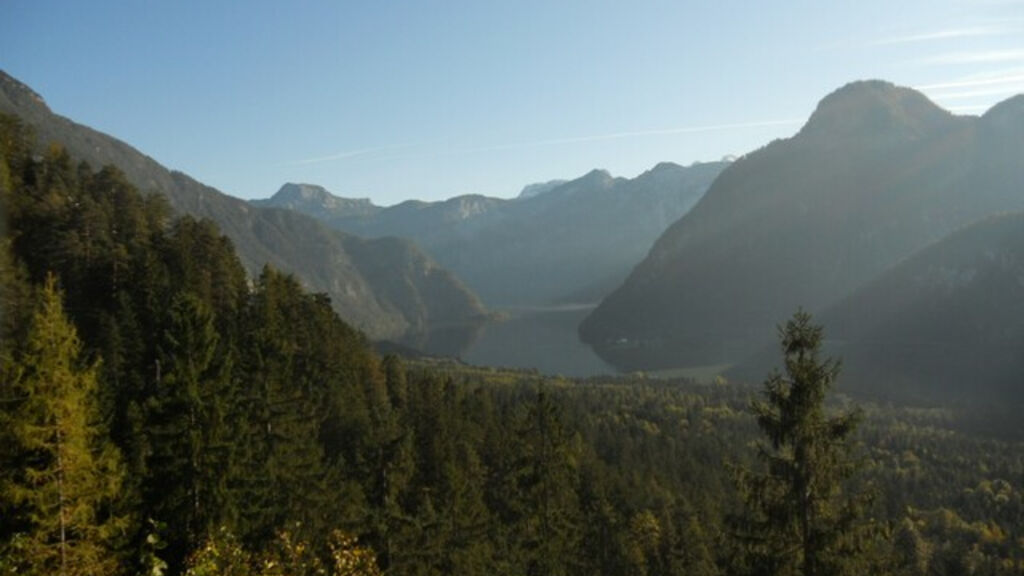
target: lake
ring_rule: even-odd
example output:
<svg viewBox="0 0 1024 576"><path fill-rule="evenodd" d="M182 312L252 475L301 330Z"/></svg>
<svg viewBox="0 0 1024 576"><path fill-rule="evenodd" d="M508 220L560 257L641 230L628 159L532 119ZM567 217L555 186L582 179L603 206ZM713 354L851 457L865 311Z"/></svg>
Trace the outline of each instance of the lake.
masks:
<svg viewBox="0 0 1024 576"><path fill-rule="evenodd" d="M505 319L483 325L473 336L459 343L458 350L454 350L450 342L442 343L443 339L432 338L434 344L428 346L428 351L455 356L467 363L474 365L537 370L543 374L582 377L618 373L615 369L598 357L577 335L577 326L595 306L576 305L545 308L517 309L500 310Z"/></svg>

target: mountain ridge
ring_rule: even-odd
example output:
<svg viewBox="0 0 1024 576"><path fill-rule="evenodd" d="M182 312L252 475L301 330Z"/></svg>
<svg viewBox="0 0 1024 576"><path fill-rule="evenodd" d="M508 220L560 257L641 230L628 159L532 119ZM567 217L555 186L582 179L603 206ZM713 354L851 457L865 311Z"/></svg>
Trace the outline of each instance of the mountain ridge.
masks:
<svg viewBox="0 0 1024 576"><path fill-rule="evenodd" d="M178 171L170 170L122 141L53 113L42 97L18 80L0 70L0 111L18 117L33 130L40 147L58 142L75 158L98 168L107 165L116 165L141 192L164 194L174 211L213 220L233 242L248 273L255 276L266 262L283 271L293 273L311 289L327 293L340 316L375 339L396 339L419 338L418 333L429 329L431 324L476 323L488 314L477 298L464 287L460 281L410 244L384 244L329 229L310 217L285 210L262 208L229 196ZM407 303L390 301L380 294L401 293L379 283L412 287L414 293L424 277L430 280L430 296L416 295L424 309L410 315ZM390 276L377 273L377 285L368 282L362 271L378 261L401 260L406 266L392 268ZM435 310L459 311L456 317L438 317Z"/></svg>
<svg viewBox="0 0 1024 576"><path fill-rule="evenodd" d="M926 405L952 401L961 406L1024 401L1024 388L1019 384L1024 367L1024 271L1024 211L992 215L965 226L901 261L850 295L821 312L816 319L827 332L826 352L843 360L840 391L866 394L884 400ZM725 373L731 379L756 382L777 365L777 351L771 346Z"/></svg>
<svg viewBox="0 0 1024 576"><path fill-rule="evenodd" d="M310 201L303 206L273 198L260 203L295 209L318 218L336 228L369 237L397 236L412 239L462 280L490 306L545 306L583 296L597 300L627 275L632 267L646 254L658 233L694 204L728 162L699 163L686 167L665 161L632 179L611 176L607 170L594 169L576 178L552 185L542 193L509 199L464 195L433 202L411 200L367 214L356 215L330 209L322 202Z"/></svg>
<svg viewBox="0 0 1024 576"><path fill-rule="evenodd" d="M1024 182L1018 150L1024 149L1023 131L1004 130L998 143L987 131L985 119L954 116L933 104L921 94L883 82L850 83L826 97L806 125L793 137L775 141L743 157L725 169L696 206L668 228L630 277L581 324L581 336L606 359L626 370L737 362L774 339L773 329L799 307L817 313L916 251L967 224L995 212L1024 209L1024 197L1018 184Z"/></svg>

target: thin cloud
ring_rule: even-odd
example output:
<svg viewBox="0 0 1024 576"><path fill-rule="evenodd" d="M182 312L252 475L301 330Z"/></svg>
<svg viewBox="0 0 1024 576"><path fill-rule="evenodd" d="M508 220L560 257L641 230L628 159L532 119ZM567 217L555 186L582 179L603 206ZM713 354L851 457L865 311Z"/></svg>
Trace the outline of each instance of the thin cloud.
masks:
<svg viewBox="0 0 1024 576"><path fill-rule="evenodd" d="M945 101L952 100L961 100L1020 93L1024 93L1024 84L1010 84L999 88L980 90L973 90L954 92L941 92L931 94L932 99Z"/></svg>
<svg viewBox="0 0 1024 576"><path fill-rule="evenodd" d="M955 114L973 114L986 111L991 107L988 105L966 105L964 106L956 106L947 108L949 111Z"/></svg>
<svg viewBox="0 0 1024 576"><path fill-rule="evenodd" d="M960 52L948 53L918 61L923 64L936 65L967 64L1006 63L1007 62L1024 62L1024 49L1006 49L1002 50L992 50L972 52Z"/></svg>
<svg viewBox="0 0 1024 576"><path fill-rule="evenodd" d="M953 89L972 88L987 86L993 86L1005 84L1013 84L1024 82L1024 69L1010 69L986 74L969 76L953 81L920 85L915 86L916 90L923 91Z"/></svg>
<svg viewBox="0 0 1024 576"><path fill-rule="evenodd" d="M950 29L924 33L881 39L869 43L869 45L879 46L906 44L966 38L971 37L993 37L1007 34L1008 30L1002 26L978 26L955 29Z"/></svg>

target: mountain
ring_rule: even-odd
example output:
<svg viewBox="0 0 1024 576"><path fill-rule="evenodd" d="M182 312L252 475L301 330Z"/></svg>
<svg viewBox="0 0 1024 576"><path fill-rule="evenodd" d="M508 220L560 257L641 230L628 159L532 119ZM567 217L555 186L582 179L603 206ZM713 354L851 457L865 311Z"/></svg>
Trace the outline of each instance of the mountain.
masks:
<svg viewBox="0 0 1024 576"><path fill-rule="evenodd" d="M335 197L292 202L291 183L260 205L288 207L321 219L333 227L368 237L398 236L412 239L445 267L452 270L490 306L542 306L569 300L596 302L618 284L647 252L659 233L693 206L727 164L721 161L684 167L664 162L633 179L615 178L605 171L596 170L569 182L554 181L526 187L517 199L507 200L474 195L460 196L439 202L411 201L358 215L327 207L340 201Z"/></svg>
<svg viewBox="0 0 1024 576"><path fill-rule="evenodd" d="M382 209L374 204L367 198L348 199L335 196L319 185L289 183L284 185L272 199L251 201L252 205L283 208L303 212L322 220L326 219L335 218L371 216Z"/></svg>
<svg viewBox="0 0 1024 576"><path fill-rule="evenodd" d="M1018 103L1006 102L981 118L955 116L937 107L919 92L878 81L852 82L823 99L804 127L793 137L772 143L736 161L722 173L699 203L660 237L642 264L581 324L580 335L611 363L630 369L734 363L774 340L774 329L799 307L816 313L845 298L896 263L963 226L997 212L1024 209L1024 129Z"/></svg>
<svg viewBox="0 0 1024 576"><path fill-rule="evenodd" d="M315 219L293 211L255 206L205 185L180 172L170 171L124 142L52 113L41 97L19 81L0 71L0 112L16 116L33 129L41 148L55 141L65 147L70 155L95 167L114 165L124 172L128 180L144 192L163 194L175 211L215 221L234 244L249 274L256 274L267 262L282 271L295 274L310 290L328 294L338 314L374 339L418 339L435 326L477 323L485 313L478 299L457 279L408 241L363 239L328 228ZM316 195L316 189L296 190L295 196ZM358 200L348 204L359 207Z"/></svg>
<svg viewBox="0 0 1024 576"><path fill-rule="evenodd" d="M568 181L561 179L556 179L545 182L530 184L523 188L517 198L522 199L528 199L548 192L566 183Z"/></svg>
<svg viewBox="0 0 1024 576"><path fill-rule="evenodd" d="M910 401L921 405L942 399L960 404L1024 401L1024 272L1024 212L992 216L962 229L912 255L826 311L816 319L826 327L828 353L843 358L842 388L889 400ZM762 379L776 362L777 350L766 351L728 371L729 378L754 381Z"/></svg>

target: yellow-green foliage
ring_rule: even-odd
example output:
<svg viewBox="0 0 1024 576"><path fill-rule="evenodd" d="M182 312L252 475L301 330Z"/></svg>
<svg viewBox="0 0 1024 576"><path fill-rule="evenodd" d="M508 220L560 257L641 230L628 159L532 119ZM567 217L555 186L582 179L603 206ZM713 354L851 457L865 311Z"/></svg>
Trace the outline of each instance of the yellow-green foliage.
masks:
<svg viewBox="0 0 1024 576"><path fill-rule="evenodd" d="M82 364L80 357L81 345L74 327L66 319L55 277L48 276L25 343L16 360L4 372L13 375L14 410L0 414L0 424L8 430L12 445L7 448L18 453L23 466L16 473L4 475L0 484L0 508L15 510L22 528L0 553L12 559L10 569L20 574L58 574L62 576L112 573L117 565L112 542L122 525L121 520L110 516L106 509L119 494L122 477L118 452L105 438L98 423L96 367Z"/></svg>
<svg viewBox="0 0 1024 576"><path fill-rule="evenodd" d="M311 543L294 538L290 532L282 531L263 551L247 551L229 531L222 529L204 544L192 557L185 572L186 576L381 576L373 551L359 544L355 537L337 530L332 532L327 543L329 551L326 563L315 553L315 546Z"/></svg>

